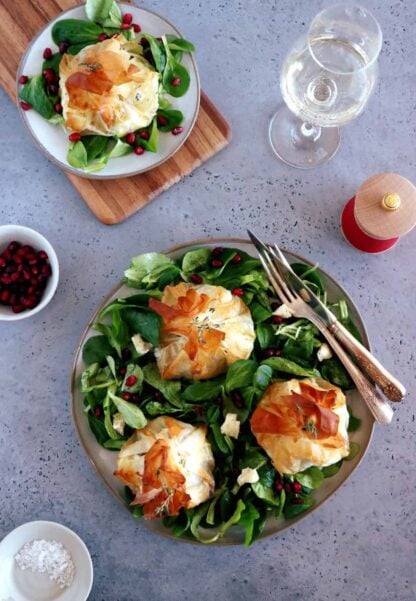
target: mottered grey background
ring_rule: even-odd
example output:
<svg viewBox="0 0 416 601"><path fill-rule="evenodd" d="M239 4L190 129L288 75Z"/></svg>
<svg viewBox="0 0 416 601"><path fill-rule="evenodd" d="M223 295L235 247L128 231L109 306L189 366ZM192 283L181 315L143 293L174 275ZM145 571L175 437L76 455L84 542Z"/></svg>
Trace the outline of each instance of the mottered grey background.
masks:
<svg viewBox="0 0 416 601"><path fill-rule="evenodd" d="M267 123L281 100L278 83L280 66L287 50L321 8L331 3L318 0L203 1L173 2L154 0L145 5L169 18L196 46L202 86L230 122L234 136L231 146L120 226L107 227L97 222L64 175L38 152L26 135L14 106L1 90L0 223L20 223L38 229L52 242L60 258L61 278L57 294L47 309L29 320L0 325L0 538L25 520L48 519L62 522L75 530L89 545L96 573L90 601L268 600L355 601L410 601L416 598L414 497L416 488L415 385L415 348L414 289L416 281L415 233L410 234L388 253L377 257L360 254L345 243L338 228L341 208L366 178L380 171L395 171L416 182L415 158L416 6L412 0L394 1L368 0L364 3L379 19L384 35L379 84L364 114L342 130L342 144L333 161L311 172L297 171L276 160L267 143ZM397 408L392 426L377 427L365 460L344 487L318 511L279 537L259 542L249 549L193 546L158 537L130 517L98 480L77 442L70 418L69 380L72 357L80 335L95 307L120 277L131 256L204 237L245 236L246 227L318 262L346 287L362 313L376 355L406 383L410 396Z"/></svg>

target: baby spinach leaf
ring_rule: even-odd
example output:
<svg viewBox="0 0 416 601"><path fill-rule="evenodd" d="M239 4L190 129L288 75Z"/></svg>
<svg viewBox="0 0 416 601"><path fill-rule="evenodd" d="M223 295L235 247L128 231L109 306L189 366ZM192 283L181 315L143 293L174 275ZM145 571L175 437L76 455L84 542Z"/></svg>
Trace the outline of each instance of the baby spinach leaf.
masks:
<svg viewBox="0 0 416 601"><path fill-rule="evenodd" d="M256 327L256 334L257 340L261 349L264 349L272 346L275 341L275 328L271 324L259 323Z"/></svg>
<svg viewBox="0 0 416 601"><path fill-rule="evenodd" d="M114 349L112 347L109 343L106 336L93 336L88 339L85 343L83 347L82 354L84 362L88 365L95 363L101 364L105 362L107 355L111 355Z"/></svg>
<svg viewBox="0 0 416 601"><path fill-rule="evenodd" d="M86 167L88 163L88 158L86 149L82 141L81 140L70 143L67 155L67 160L70 165L75 168L82 169Z"/></svg>
<svg viewBox="0 0 416 601"><path fill-rule="evenodd" d="M130 331L133 335L138 333L147 341L155 346L159 345L160 337L161 317L153 311L147 310L127 308L123 312L123 317L130 329Z"/></svg>
<svg viewBox="0 0 416 601"><path fill-rule="evenodd" d="M143 32L142 37L148 41L151 55L154 65L156 69L159 73L163 73L166 65L166 56L163 45L155 38L149 34Z"/></svg>
<svg viewBox="0 0 416 601"><path fill-rule="evenodd" d="M133 147L127 143L123 142L118 138L114 139L113 137L113 144L110 144L110 149L109 153L108 158L116 158L120 157L125 156L133 152ZM108 152L108 146L107 149Z"/></svg>
<svg viewBox="0 0 416 601"><path fill-rule="evenodd" d="M90 21L96 22L105 27L120 27L122 20L122 13L117 3L113 0L86 0L85 9L87 16Z"/></svg>
<svg viewBox="0 0 416 601"><path fill-rule="evenodd" d="M90 21L75 19L62 19L55 23L52 28L52 39L58 47L63 41L71 45L85 44L86 45L98 42L98 36L103 32L103 28Z"/></svg>
<svg viewBox="0 0 416 601"><path fill-rule="evenodd" d="M253 469L257 469L264 465L267 461L267 457L262 453L258 447L251 446L248 442L246 445L244 453L240 459L238 465L241 470L246 467L249 467Z"/></svg>
<svg viewBox="0 0 416 601"><path fill-rule="evenodd" d="M58 53L53 54L51 58L47 59L44 60L42 66L42 72L46 69L51 68L55 73L59 74L59 66L62 59L62 55L60 52L56 52Z"/></svg>
<svg viewBox="0 0 416 601"><path fill-rule="evenodd" d="M257 368L257 363L253 360L237 360L228 369L225 382L225 388L227 392L250 385L252 381Z"/></svg>
<svg viewBox="0 0 416 601"><path fill-rule="evenodd" d="M108 449L109 450L120 450L126 442L127 438L121 438L117 439L110 439L104 442L103 444L104 448Z"/></svg>
<svg viewBox="0 0 416 601"><path fill-rule="evenodd" d="M199 269L202 266L206 265L211 255L211 249L206 247L190 250L183 256L182 261L182 271L187 274L192 273Z"/></svg>
<svg viewBox="0 0 416 601"><path fill-rule="evenodd" d="M187 401L192 402L201 402L214 400L220 395L223 383L223 379L219 380L210 380L202 382L196 382L187 386L182 394L182 398Z"/></svg>
<svg viewBox="0 0 416 601"><path fill-rule="evenodd" d="M273 371L271 367L267 365L260 365L257 369L254 375L253 384L256 388L260 390L261 392L265 390L269 384L272 377Z"/></svg>
<svg viewBox="0 0 416 601"><path fill-rule="evenodd" d="M303 264L304 263L292 263L291 266L294 272L302 279L307 282L311 282L320 292L324 293L325 291L323 284L318 272L317 267Z"/></svg>
<svg viewBox="0 0 416 601"><path fill-rule="evenodd" d="M30 78L28 82L22 87L19 93L20 99L29 104L30 104L33 109L46 119L49 119L55 115L54 106L47 94L45 90L43 79L41 75L37 75Z"/></svg>
<svg viewBox="0 0 416 601"><path fill-rule="evenodd" d="M166 36L168 44L170 50L175 50L183 52L187 52L191 53L195 51L195 46L190 42L183 38L179 38L169 35Z"/></svg>
<svg viewBox="0 0 416 601"><path fill-rule="evenodd" d="M241 515L240 519L238 523L245 528L245 537L244 544L247 548L253 540L254 526L255 521L260 518L260 514L257 510L252 503L245 501L245 508Z"/></svg>
<svg viewBox="0 0 416 601"><path fill-rule="evenodd" d="M324 479L324 475L321 469L317 467L313 466L304 471L296 474L294 477L301 485L306 487L310 489L314 489L319 488L322 484Z"/></svg>
<svg viewBox="0 0 416 601"><path fill-rule="evenodd" d="M162 37L165 50L166 58L166 65L163 71L162 82L165 89L169 94L175 97L181 97L188 91L190 83L190 76L188 70L179 62L174 57L169 47L165 36Z"/></svg>
<svg viewBox="0 0 416 601"><path fill-rule="evenodd" d="M353 415L352 410L350 406L347 406L348 411L349 415L349 419L348 432L354 432L358 430L360 428L362 421L361 419Z"/></svg>
<svg viewBox="0 0 416 601"><path fill-rule="evenodd" d="M350 442L350 451L347 457L343 458L347 461L353 460L358 454L360 450L360 446L358 443L354 442Z"/></svg>
<svg viewBox="0 0 416 601"><path fill-rule="evenodd" d="M82 141L86 151L87 155L87 162L91 161L101 156L104 152L109 142L109 138L104 136L98 135L90 135L88 136L83 136Z"/></svg>
<svg viewBox="0 0 416 601"><path fill-rule="evenodd" d="M104 445L104 443L108 441L108 435L103 421L97 418L90 413L87 414L89 426L95 437L97 441L100 445Z"/></svg>
<svg viewBox="0 0 416 601"><path fill-rule="evenodd" d="M320 374L318 370L305 368L290 360L282 357L273 357L262 361L261 365L269 365L274 371L278 372L287 373L298 376L305 377L320 377Z"/></svg>
<svg viewBox="0 0 416 601"><path fill-rule="evenodd" d="M282 352L283 356L294 361L304 362L308 362L312 357L314 349L314 334L310 331L301 331L299 336L296 339L288 338L283 347Z"/></svg>
<svg viewBox="0 0 416 601"><path fill-rule="evenodd" d="M106 388L114 384L114 378L111 373L109 367L101 368L98 363L93 363L82 373L81 378L81 392L86 393L92 391L92 390Z"/></svg>
<svg viewBox="0 0 416 601"><path fill-rule="evenodd" d="M341 460L336 463L322 468L322 473L324 474L324 478L332 477L334 475L339 471L342 465L343 461L344 460Z"/></svg>
<svg viewBox="0 0 416 601"><path fill-rule="evenodd" d="M222 453L228 455L230 451L225 438L223 434L221 433L219 424L213 422L210 425L210 431L209 435L212 444L212 438L214 442L214 446Z"/></svg>
<svg viewBox="0 0 416 601"><path fill-rule="evenodd" d="M181 124L184 118L183 112L173 109L165 109L159 108L157 112L157 117L160 116L167 120L167 123L163 125L160 124L159 120L156 119L158 129L163 132L168 132ZM199 250L206 250L210 253L210 249L205 248Z"/></svg>
<svg viewBox="0 0 416 601"><path fill-rule="evenodd" d="M143 371L144 381L154 388L160 391L163 395L170 403L179 408L182 408L182 402L180 398L180 392L181 384L179 381L162 379L157 366L155 363L149 363L143 367Z"/></svg>
<svg viewBox="0 0 416 601"><path fill-rule="evenodd" d="M146 128L142 129L136 136L136 144L140 146L146 150L150 152L157 152L158 138L158 132L157 121L156 117L154 117L151 124ZM140 132L147 131L149 135L149 139L145 139L140 136Z"/></svg>
<svg viewBox="0 0 416 601"><path fill-rule="evenodd" d="M136 405L125 400L117 396L110 391L109 392L109 396L112 401L122 415L127 425L133 428L138 429L143 428L147 424L147 420L140 408Z"/></svg>
<svg viewBox="0 0 416 601"><path fill-rule="evenodd" d="M321 370L323 378L340 387L347 390L352 389L354 385L350 377L342 364L337 357L333 357L333 358L323 361L321 366Z"/></svg>
<svg viewBox="0 0 416 601"><path fill-rule="evenodd" d="M251 488L257 497L265 502L269 505L277 507L280 505L280 498L276 495L274 490L273 490L272 486L268 486L264 484L259 480L259 481L251 484Z"/></svg>
<svg viewBox="0 0 416 601"><path fill-rule="evenodd" d="M279 507L275 510L274 515L275 519L277 520L281 518L285 504L286 500L286 493L284 489L280 492L280 503Z"/></svg>
<svg viewBox="0 0 416 601"><path fill-rule="evenodd" d="M253 301L249 307L253 320L257 324L263 322L270 318L272 315L272 311L269 309L264 307L263 305L256 301Z"/></svg>
<svg viewBox="0 0 416 601"><path fill-rule="evenodd" d="M285 504L283 511L284 516L286 519L290 519L296 517L296 516L312 507L314 503L314 499L309 495L305 495L301 497L302 501L300 504L292 504L290 501Z"/></svg>
<svg viewBox="0 0 416 601"><path fill-rule="evenodd" d="M237 503L234 511L228 520L223 522L219 527L216 533L211 536L203 535L199 528L200 523L207 513L208 508L208 504L205 503L198 507L195 512L192 519L190 528L192 533L196 540L203 543L212 543L223 537L229 528L240 521L242 513L245 508L245 504L240 498Z"/></svg>
<svg viewBox="0 0 416 601"><path fill-rule="evenodd" d="M129 363L126 368L126 373L122 385L122 391L127 391L133 393L139 392L141 390L143 382L143 374L142 370L139 366L132 363ZM134 384L130 386L127 385L127 381L130 376L135 376L136 380Z"/></svg>
<svg viewBox="0 0 416 601"><path fill-rule="evenodd" d="M139 255L132 258L129 268L124 273L124 280L127 285L135 288L139 288L147 286L150 287L157 283L161 279L164 272L167 271L170 277L174 273L179 274L180 270L168 256L158 253L152 252Z"/></svg>

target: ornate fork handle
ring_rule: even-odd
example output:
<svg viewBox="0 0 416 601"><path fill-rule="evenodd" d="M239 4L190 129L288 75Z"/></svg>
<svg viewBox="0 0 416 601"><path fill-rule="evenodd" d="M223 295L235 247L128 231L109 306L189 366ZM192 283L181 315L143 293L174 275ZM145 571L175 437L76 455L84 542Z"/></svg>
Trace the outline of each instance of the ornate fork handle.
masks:
<svg viewBox="0 0 416 601"><path fill-rule="evenodd" d="M384 368L379 362L336 318L328 327L328 328L344 346L377 385L379 385L386 397L393 401L398 402L402 400L406 393L405 387Z"/></svg>
<svg viewBox="0 0 416 601"><path fill-rule="evenodd" d="M334 336L320 320L313 315L308 315L308 318L320 331L343 364L371 412L378 423L383 424L387 424L391 423L393 415L393 411L386 401L381 397L373 385L357 367L343 348Z"/></svg>

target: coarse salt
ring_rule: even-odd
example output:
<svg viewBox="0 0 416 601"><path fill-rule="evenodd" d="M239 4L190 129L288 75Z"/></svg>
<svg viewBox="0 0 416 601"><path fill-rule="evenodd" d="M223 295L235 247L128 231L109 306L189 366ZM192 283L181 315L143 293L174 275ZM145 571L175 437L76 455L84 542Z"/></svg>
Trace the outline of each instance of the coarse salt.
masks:
<svg viewBox="0 0 416 601"><path fill-rule="evenodd" d="M28 569L36 573L46 573L50 579L56 581L61 589L71 586L75 573L75 567L69 552L60 542L38 539L27 542L18 552L15 556L15 560L22 571Z"/></svg>

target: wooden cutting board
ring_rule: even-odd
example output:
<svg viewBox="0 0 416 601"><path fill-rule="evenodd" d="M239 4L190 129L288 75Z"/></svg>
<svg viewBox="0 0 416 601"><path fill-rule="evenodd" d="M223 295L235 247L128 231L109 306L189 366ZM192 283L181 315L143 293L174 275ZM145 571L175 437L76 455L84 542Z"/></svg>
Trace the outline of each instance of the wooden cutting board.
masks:
<svg viewBox="0 0 416 601"><path fill-rule="evenodd" d="M96 217L105 224L118 224L136 212L161 193L187 175L227 145L231 138L231 129L226 121L206 95L202 92L200 109L196 124L186 142L176 154L162 165L146 173L131 177L114 180L91 180L65 173ZM33 36L49 21L62 11L74 5L77 0L0 0L0 83L11 98L16 102L16 74L21 57Z"/></svg>

